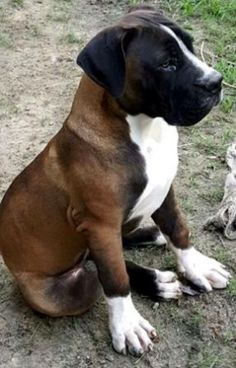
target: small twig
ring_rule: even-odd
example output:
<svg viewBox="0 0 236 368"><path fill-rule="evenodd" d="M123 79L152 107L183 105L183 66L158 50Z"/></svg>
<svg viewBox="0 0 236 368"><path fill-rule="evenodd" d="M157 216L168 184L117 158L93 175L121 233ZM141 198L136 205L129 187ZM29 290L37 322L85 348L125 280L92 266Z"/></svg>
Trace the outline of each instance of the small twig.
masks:
<svg viewBox="0 0 236 368"><path fill-rule="evenodd" d="M202 60L206 63L206 61L204 55L204 40L201 45L200 51Z"/></svg>
<svg viewBox="0 0 236 368"><path fill-rule="evenodd" d="M209 368L213 368L218 361L219 357L217 356L212 363Z"/></svg>
<svg viewBox="0 0 236 368"><path fill-rule="evenodd" d="M223 57L213 54L213 53L206 50L204 50L204 54L205 54L211 57L212 59L212 56L217 59L219 59L223 60L228 64L235 66L236 66L236 62L229 61L229 60ZM198 47L197 48L200 52L200 48Z"/></svg>
<svg viewBox="0 0 236 368"><path fill-rule="evenodd" d="M229 88L236 89L236 85L232 85L224 81L223 80L223 85L224 85Z"/></svg>
<svg viewBox="0 0 236 368"><path fill-rule="evenodd" d="M226 248L226 245L224 241L220 235L218 234L217 234L220 240L222 245L223 245L224 248Z"/></svg>
<svg viewBox="0 0 236 368"><path fill-rule="evenodd" d="M134 365L137 365L143 358L147 353L145 351L134 363Z"/></svg>
<svg viewBox="0 0 236 368"><path fill-rule="evenodd" d="M41 324L39 321L35 328L32 334L27 341L27 343L30 343L36 334Z"/></svg>
<svg viewBox="0 0 236 368"><path fill-rule="evenodd" d="M193 145L193 143L185 143L187 144L182 144L177 147L181 148Z"/></svg>

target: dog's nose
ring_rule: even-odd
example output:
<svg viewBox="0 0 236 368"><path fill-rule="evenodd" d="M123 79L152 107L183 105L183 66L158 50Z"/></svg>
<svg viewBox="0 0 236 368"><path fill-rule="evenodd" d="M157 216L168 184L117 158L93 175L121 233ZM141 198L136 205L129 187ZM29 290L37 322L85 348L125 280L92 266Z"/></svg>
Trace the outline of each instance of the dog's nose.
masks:
<svg viewBox="0 0 236 368"><path fill-rule="evenodd" d="M223 77L222 76L219 72L215 71L213 71L209 76L205 76L198 79L195 83L195 85L202 88L203 89L209 91L207 92L215 93L220 91L221 89Z"/></svg>

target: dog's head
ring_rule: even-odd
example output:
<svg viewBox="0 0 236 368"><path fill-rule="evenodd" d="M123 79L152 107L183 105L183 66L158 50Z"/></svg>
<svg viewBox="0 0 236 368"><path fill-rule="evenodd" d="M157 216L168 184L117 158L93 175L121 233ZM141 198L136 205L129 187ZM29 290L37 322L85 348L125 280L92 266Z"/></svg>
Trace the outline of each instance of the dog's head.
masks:
<svg viewBox="0 0 236 368"><path fill-rule="evenodd" d="M142 113L152 117L163 117L170 125L192 125L201 120L220 100L222 78L221 74L205 64L194 55L191 36L174 23L150 7L135 8L116 25L101 32L91 40L78 56L77 62L84 70L87 75L104 88L115 98L127 113L134 115Z"/></svg>

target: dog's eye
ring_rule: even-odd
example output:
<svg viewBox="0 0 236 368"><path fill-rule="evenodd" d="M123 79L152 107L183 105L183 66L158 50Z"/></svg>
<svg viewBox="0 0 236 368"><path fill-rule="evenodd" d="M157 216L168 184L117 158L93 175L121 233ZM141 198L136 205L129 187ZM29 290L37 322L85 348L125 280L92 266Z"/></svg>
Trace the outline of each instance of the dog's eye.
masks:
<svg viewBox="0 0 236 368"><path fill-rule="evenodd" d="M167 71L175 71L177 68L177 59L175 58L171 59L168 59L159 66L160 69Z"/></svg>

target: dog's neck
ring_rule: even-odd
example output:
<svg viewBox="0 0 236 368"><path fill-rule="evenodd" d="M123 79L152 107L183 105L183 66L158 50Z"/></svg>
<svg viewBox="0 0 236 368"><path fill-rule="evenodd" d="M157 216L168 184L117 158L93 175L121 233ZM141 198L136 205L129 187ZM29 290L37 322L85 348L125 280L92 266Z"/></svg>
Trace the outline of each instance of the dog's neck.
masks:
<svg viewBox="0 0 236 368"><path fill-rule="evenodd" d="M126 119L126 112L120 108L115 98L114 98L103 88L91 80L88 76L84 74L81 80L73 102L71 111L64 125L71 130L75 134L81 138L94 145L102 145L106 144L106 141L111 143L115 141L124 139L124 136L129 134L129 128Z"/></svg>
<svg viewBox="0 0 236 368"><path fill-rule="evenodd" d="M131 138L136 142L140 144L151 135L155 135L156 141L161 139L162 125L154 122L154 119L142 114L135 116L128 115L120 106L115 98L114 98L103 88L93 82L88 76L83 75L78 89L75 96L70 114L65 124L76 135L94 146L109 146ZM152 128L155 124L155 129Z"/></svg>
<svg viewBox="0 0 236 368"><path fill-rule="evenodd" d="M117 102L104 88L100 86L91 79L85 74L81 78L80 84L75 95L71 110L70 117L76 120L82 116L86 118L89 115L91 123L96 124L99 120L112 116L113 119L115 115L116 116L122 119L125 118L126 114L124 110L121 109Z"/></svg>

